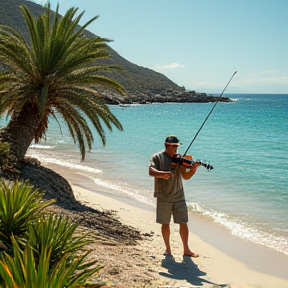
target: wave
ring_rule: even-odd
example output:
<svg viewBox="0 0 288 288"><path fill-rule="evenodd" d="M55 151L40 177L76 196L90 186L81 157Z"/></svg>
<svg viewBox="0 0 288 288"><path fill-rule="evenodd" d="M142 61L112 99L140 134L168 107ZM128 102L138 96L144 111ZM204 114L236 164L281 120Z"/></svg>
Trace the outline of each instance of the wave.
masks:
<svg viewBox="0 0 288 288"><path fill-rule="evenodd" d="M270 232L262 231L253 228L243 221L225 213L216 211L210 208L195 202L187 203L188 210L194 212L201 214L210 218L216 223L228 229L234 235L257 244L263 245L285 254L288 255L288 238L284 236L278 236L274 235Z"/></svg>
<svg viewBox="0 0 288 288"><path fill-rule="evenodd" d="M124 183L115 183L115 181L108 179L103 180L96 177L95 175L103 174L103 171L100 169L93 168L89 166L78 164L76 164L71 161L64 160L51 157L44 156L43 154L40 155L31 153L31 149L29 155L39 159L43 162L59 165L63 167L68 167L72 170L75 170L75 173L88 178L92 180L95 184L104 188L115 191L120 194L128 196L142 203L153 205L152 200L140 194L144 192L136 188L131 186ZM83 172L91 173L89 174L85 173Z"/></svg>
<svg viewBox="0 0 288 288"><path fill-rule="evenodd" d="M136 190L135 192L135 189L128 185L127 187L118 183L113 183L112 181L108 180L102 180L93 176L85 174L78 172L79 175L86 177L90 179L97 185L112 190L130 197L138 201L139 202L154 206L156 205L152 203L152 200L147 198L148 197L142 196L140 193L143 192L143 191L137 191L140 192L139 194L138 195Z"/></svg>
<svg viewBox="0 0 288 288"><path fill-rule="evenodd" d="M29 148L36 149L52 149L58 146L59 145L52 145L54 146L48 145L35 144L31 144L29 147Z"/></svg>
<svg viewBox="0 0 288 288"><path fill-rule="evenodd" d="M29 154L31 157L40 158L41 162L43 162L55 164L66 167L68 167L71 169L73 169L88 172L97 174L101 174L104 172L100 169L98 169L83 165L73 163L66 160L59 159L48 157L42 157L44 156L39 157L39 155L33 155L33 153L29 153Z"/></svg>

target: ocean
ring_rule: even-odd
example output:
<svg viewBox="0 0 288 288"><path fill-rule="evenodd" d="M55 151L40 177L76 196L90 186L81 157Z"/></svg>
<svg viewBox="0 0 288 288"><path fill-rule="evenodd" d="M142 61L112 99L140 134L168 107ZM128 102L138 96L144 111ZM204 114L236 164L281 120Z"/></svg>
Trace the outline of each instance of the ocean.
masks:
<svg viewBox="0 0 288 288"><path fill-rule="evenodd" d="M228 103L218 103L187 153L197 160L213 165L214 169L210 172L201 165L190 180L184 182L186 198L192 220L195 212L228 229L234 235L271 248L288 255L288 95L256 94L224 94L235 101ZM64 122L60 120L61 129L56 121L51 118L46 138L38 145L31 144L28 154L44 162L62 165L94 181L96 189L133 198L150 205L156 205L153 196L153 178L148 175L148 164L152 154L163 149L166 136L172 134L177 135L183 145L179 147L178 152L183 154L215 103L168 103L166 104L132 105L131 107L109 106L111 110L122 123L125 131L106 132L107 145L103 147L98 135L94 134L95 142L92 151L87 152L85 161L81 162L80 151L69 135ZM5 125L6 121L3 117L0 122L0 126Z"/></svg>

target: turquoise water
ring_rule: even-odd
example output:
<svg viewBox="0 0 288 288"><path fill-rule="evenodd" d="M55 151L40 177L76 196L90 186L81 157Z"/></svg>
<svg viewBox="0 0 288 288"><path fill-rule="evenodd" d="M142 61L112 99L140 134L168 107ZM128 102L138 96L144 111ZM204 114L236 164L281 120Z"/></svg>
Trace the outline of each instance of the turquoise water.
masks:
<svg viewBox="0 0 288 288"><path fill-rule="evenodd" d="M188 154L192 154L194 158L213 165L215 169L209 172L200 166L192 179L184 182L186 197L193 222L193 213L200 213L228 229L235 235L272 248L288 255L288 95L225 94L236 101L230 103L218 103L216 107L191 147ZM124 193L141 201L154 205L153 192L153 178L148 176L148 164L151 154L164 148L163 142L167 135L174 134L178 136L183 144L178 150L183 154L214 104L190 103L192 104L163 104L139 105L123 108L116 106L109 106L124 126L124 132L116 131L107 134L107 144L103 148L97 135L95 135L95 144L91 152L87 153L85 162L80 162L80 154L64 127L61 135L58 125L51 119L47 140L36 146L32 145L29 154L47 162L60 164L76 170L80 173L94 180L96 188L109 190L116 193ZM2 126L6 122L2 118Z"/></svg>

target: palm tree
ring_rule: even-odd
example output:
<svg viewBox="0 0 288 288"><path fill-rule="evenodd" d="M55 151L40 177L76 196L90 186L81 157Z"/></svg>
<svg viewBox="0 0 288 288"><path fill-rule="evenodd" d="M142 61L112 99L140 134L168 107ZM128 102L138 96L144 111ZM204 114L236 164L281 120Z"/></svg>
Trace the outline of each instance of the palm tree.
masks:
<svg viewBox="0 0 288 288"><path fill-rule="evenodd" d="M120 122L112 113L104 102L98 88L104 87L111 88L122 94L126 93L124 88L117 82L107 77L99 75L99 71L109 71L121 68L110 65L97 64L97 60L109 56L107 51L109 39L98 37L90 38L84 37L83 30L98 17L98 15L79 28L79 22L84 12L76 17L77 8L70 8L63 17L58 14L59 4L55 13L51 12L49 2L44 13L35 18L26 6L20 6L29 30L31 40L28 44L21 34L9 26L0 25L0 63L4 64L6 69L0 72L0 115L6 113L11 117L8 125L0 130L0 142L9 144L9 157L13 157L15 163L21 162L24 158L28 148L33 140L37 143L45 136L45 132L48 128L48 120L49 116L54 118L63 117L75 142L79 143L82 158L84 161L86 148L92 149L93 138L91 130L88 125L88 121L91 122L105 145L105 133L103 125L112 131L113 126L120 130L123 130Z"/></svg>

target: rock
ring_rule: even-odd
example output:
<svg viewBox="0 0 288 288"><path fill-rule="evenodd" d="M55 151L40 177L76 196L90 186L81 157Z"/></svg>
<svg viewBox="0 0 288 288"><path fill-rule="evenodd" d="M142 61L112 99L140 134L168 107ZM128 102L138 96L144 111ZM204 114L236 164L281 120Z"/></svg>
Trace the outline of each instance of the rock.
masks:
<svg viewBox="0 0 288 288"><path fill-rule="evenodd" d="M127 104L138 103L142 104L159 103L207 103L219 101L220 102L232 102L232 100L227 97L223 97L219 98L219 96L208 95L205 93L198 93L194 91L177 90L169 89L159 90L161 89L151 90L146 92L128 91L125 96L121 96L117 93L106 90L104 96L105 102L108 104Z"/></svg>

